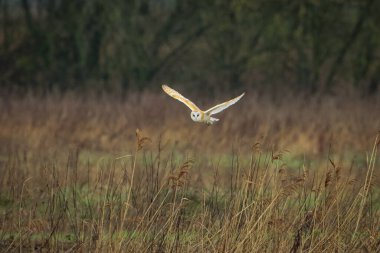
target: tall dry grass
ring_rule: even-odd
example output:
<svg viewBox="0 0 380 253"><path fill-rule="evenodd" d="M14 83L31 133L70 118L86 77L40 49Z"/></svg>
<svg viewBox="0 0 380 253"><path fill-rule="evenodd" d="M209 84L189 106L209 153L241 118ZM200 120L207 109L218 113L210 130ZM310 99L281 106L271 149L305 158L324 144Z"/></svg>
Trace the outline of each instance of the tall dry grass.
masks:
<svg viewBox="0 0 380 253"><path fill-rule="evenodd" d="M0 141L6 146L17 143L32 148L46 148L76 146L93 150L110 152L121 151L133 145L135 128L143 129L154 141L160 138L181 144L179 148L195 150L202 153L231 151L231 144L250 146L257 142L267 145L269 150L274 147L280 149L285 149L297 154L320 154L329 150L331 145L335 151L365 152L375 133L380 129L380 97L376 96L364 99L353 95L348 95L337 97L306 97L289 93L275 99L268 96L250 92L237 104L217 116L221 119L220 123L210 127L192 122L186 107L159 91L129 94L123 97L115 95L81 95L69 93L40 97L31 95L20 98L15 96L0 97ZM189 98L196 100L201 108L206 108L231 96L222 96L206 102L189 94Z"/></svg>
<svg viewBox="0 0 380 253"><path fill-rule="evenodd" d="M13 251L124 252L359 252L376 252L380 250L380 218L378 170L378 151L379 139L375 130L379 121L373 109L379 106L379 101L352 100L351 104L343 103L344 99L328 99L293 102L249 100L223 114L221 124L209 127L192 123L182 108L166 97L149 94L122 99L117 97L79 98L75 95L66 94L39 99L33 96L18 99L10 97L1 99L0 158L0 249L5 252ZM292 152L320 160L318 163L306 162L295 168L283 157ZM349 151L367 158L359 162L353 157L335 156ZM134 131L139 126L143 131Z"/></svg>

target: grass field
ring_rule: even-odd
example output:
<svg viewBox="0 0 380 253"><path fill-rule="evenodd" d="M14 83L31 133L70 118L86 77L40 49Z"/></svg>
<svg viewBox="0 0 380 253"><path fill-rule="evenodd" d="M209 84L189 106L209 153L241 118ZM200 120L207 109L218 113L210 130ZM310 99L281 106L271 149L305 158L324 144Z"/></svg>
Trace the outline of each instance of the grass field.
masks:
<svg viewBox="0 0 380 253"><path fill-rule="evenodd" d="M380 252L380 198L379 159L380 96L363 99L356 96L320 97L306 97L289 94L276 98L248 92L242 101L220 114L221 121L212 126L193 123L186 108L158 91L121 96L105 95L52 94L46 97L33 95L19 96L0 96L0 250L4 252L201 252ZM200 100L199 105L204 108L229 98L221 95L214 101Z"/></svg>

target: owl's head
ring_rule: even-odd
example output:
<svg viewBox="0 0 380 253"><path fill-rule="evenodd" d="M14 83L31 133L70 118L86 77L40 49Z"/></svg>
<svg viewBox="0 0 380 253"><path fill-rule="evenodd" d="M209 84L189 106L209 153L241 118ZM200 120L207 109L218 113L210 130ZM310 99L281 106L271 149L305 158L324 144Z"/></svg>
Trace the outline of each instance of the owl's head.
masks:
<svg viewBox="0 0 380 253"><path fill-rule="evenodd" d="M202 121L201 120L201 114L200 112L192 111L191 114L191 119L196 122Z"/></svg>

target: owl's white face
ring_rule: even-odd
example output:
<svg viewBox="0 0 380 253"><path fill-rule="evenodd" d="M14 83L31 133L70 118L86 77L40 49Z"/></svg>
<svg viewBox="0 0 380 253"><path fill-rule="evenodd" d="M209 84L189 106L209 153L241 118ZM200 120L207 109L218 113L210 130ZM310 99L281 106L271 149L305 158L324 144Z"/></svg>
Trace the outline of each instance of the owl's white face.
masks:
<svg viewBox="0 0 380 253"><path fill-rule="evenodd" d="M192 111L191 114L191 118L192 120L197 122L201 121L201 114L200 112Z"/></svg>

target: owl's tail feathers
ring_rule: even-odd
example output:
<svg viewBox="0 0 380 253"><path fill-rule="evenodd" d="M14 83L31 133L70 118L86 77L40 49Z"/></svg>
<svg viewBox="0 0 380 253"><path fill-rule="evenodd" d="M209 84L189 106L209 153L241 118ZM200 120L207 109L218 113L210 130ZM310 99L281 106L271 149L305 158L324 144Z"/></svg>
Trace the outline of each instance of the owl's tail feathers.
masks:
<svg viewBox="0 0 380 253"><path fill-rule="evenodd" d="M216 122L220 120L218 118L210 117L210 120L211 124L212 124Z"/></svg>

